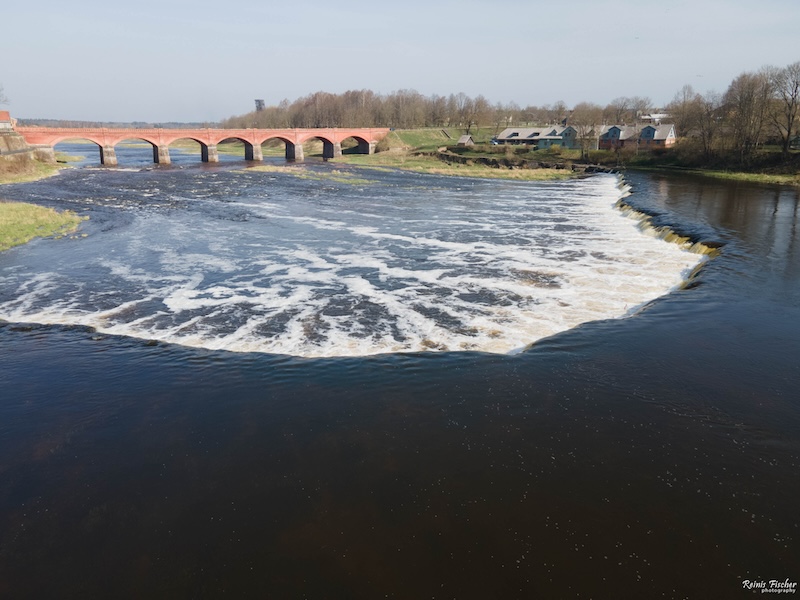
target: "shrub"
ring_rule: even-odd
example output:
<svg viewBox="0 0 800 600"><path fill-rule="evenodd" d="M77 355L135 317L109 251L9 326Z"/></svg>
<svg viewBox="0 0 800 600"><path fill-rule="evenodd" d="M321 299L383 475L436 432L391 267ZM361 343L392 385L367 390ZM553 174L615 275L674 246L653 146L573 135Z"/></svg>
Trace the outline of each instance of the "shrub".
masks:
<svg viewBox="0 0 800 600"><path fill-rule="evenodd" d="M390 150L392 146L389 140L389 136L386 136L378 142L375 147L375 152L382 152Z"/></svg>

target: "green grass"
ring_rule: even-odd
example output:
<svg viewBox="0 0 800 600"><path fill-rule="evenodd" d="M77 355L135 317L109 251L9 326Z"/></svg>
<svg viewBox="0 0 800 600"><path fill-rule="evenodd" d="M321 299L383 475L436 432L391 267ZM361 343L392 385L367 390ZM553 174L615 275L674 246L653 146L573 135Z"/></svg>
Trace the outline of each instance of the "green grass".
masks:
<svg viewBox="0 0 800 600"><path fill-rule="evenodd" d="M677 167L673 166L645 166L635 165L630 168L642 171L663 172L695 174L718 179L749 182L770 184L791 185L800 186L800 173L759 173L736 171L705 169Z"/></svg>
<svg viewBox="0 0 800 600"><path fill-rule="evenodd" d="M442 133L442 129L416 129L412 130L400 130L390 131L384 143L389 145L390 148L399 148L424 152L427 151L434 151L439 148L457 142L458 134L455 135L453 139L449 138ZM451 133L451 137L455 134Z"/></svg>
<svg viewBox="0 0 800 600"><path fill-rule="evenodd" d="M0 202L0 252L25 243L36 237L63 236L75 231L83 218L70 211L60 212L53 209L24 203L12 202Z"/></svg>
<svg viewBox="0 0 800 600"><path fill-rule="evenodd" d="M800 173L792 174L777 174L736 172L709 170L691 170L690 172L704 175L710 177L721 179L762 183L792 185L800 186Z"/></svg>
<svg viewBox="0 0 800 600"><path fill-rule="evenodd" d="M373 168L393 168L429 174L452 176L529 181L568 179L576 176L571 170L561 169L516 169L496 168L480 165L448 164L433 156L416 155L405 151L389 151L371 155L350 155L337 158L338 162Z"/></svg>
<svg viewBox="0 0 800 600"><path fill-rule="evenodd" d="M464 131L460 128L424 128L405 130L401 129L390 131L387 137L388 144L392 147L400 147L421 152L434 151L440 147L456 145ZM495 134L497 128L491 127L472 129L470 133L476 144L488 143ZM443 134L445 130L448 135Z"/></svg>
<svg viewBox="0 0 800 600"><path fill-rule="evenodd" d="M449 139L440 127L429 129L398 130L390 131L386 138L378 145L379 152L371 155L357 154L346 154L334 160L338 162L372 168L391 168L438 175L531 181L566 179L576 176L570 169L520 169L496 168L483 165L464 165L444 162L434 155L441 148L455 145L463 132L458 129L448 129ZM467 149L459 153L465 156L502 158L506 149L495 151L495 146L489 146L488 141L494 134L494 128L485 128L472 134L476 140L484 139L485 145L478 147L476 152ZM524 158L537 158L544 161L551 161L560 158L551 153L526 153Z"/></svg>
<svg viewBox="0 0 800 600"><path fill-rule="evenodd" d="M84 160L87 156L76 155L72 155L61 152L55 152L55 156L56 162L61 163L80 162L78 161Z"/></svg>

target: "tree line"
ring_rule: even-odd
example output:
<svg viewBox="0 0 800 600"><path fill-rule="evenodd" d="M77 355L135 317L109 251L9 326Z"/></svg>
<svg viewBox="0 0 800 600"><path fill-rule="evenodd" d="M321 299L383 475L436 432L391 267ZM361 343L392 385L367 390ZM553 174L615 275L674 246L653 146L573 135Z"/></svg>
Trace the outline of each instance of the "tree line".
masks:
<svg viewBox="0 0 800 600"><path fill-rule="evenodd" d="M307 128L330 127L387 127L401 129L432 127L449 127L462 128L467 134L475 127L494 127L498 130L512 126L528 126L562 122L581 106L570 109L562 100L551 105L521 107L516 103L492 103L482 95L473 98L463 93L425 96L415 90L404 89L383 95L369 90L353 90L338 94L318 91L293 101L284 100L276 106L268 106L244 115L231 117L220 124L225 128ZM601 116L610 122L622 122L635 119L636 114L648 109L652 104L649 98L635 97L619 97L600 110Z"/></svg>
<svg viewBox="0 0 800 600"><path fill-rule="evenodd" d="M403 89L387 94L379 94L369 90L353 90L338 94L319 92L224 120L220 126L227 128L385 127L404 129L431 127L461 128L467 134L475 127L494 127L497 132L506 127L544 125L565 122L576 128L580 139L587 139L604 124L635 125L641 115L658 111L648 96L617 97L605 106L590 102L581 102L571 107L560 101L550 105L522 107L516 103L492 103L482 95L471 97L463 93L425 96L414 90ZM740 163L747 163L754 151L768 141L779 144L784 155L788 155L792 139L797 135L800 122L800 61L782 68L767 66L756 72L745 72L734 79L725 92L696 92L691 85L684 86L663 110L675 125L684 150L697 152L709 160L718 155L735 153Z"/></svg>
<svg viewBox="0 0 800 600"><path fill-rule="evenodd" d="M713 91L702 94L695 91L691 85L686 85L677 93L667 109L678 129L685 137L684 144L686 150L693 146L707 159L726 154L735 154L741 164L747 164L757 149L765 143L774 143L779 145L784 156L788 156L792 141L800 132L800 61L782 68L767 65L756 72L744 72L734 79L724 93Z"/></svg>

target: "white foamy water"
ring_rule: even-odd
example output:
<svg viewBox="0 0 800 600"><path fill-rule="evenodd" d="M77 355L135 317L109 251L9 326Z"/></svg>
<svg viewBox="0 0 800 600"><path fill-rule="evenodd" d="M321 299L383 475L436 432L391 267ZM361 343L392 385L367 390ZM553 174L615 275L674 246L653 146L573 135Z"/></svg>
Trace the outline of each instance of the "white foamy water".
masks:
<svg viewBox="0 0 800 600"><path fill-rule="evenodd" d="M626 193L614 175L565 182L535 183L460 180L404 174L368 174L373 184L350 184L271 173L202 173L132 175L127 197L114 190L114 210L125 211L126 222L78 241L49 241L15 253L17 263L2 262L0 317L8 321L89 325L102 332L218 349L312 356L337 356L430 350L514 352L540 339L590 321L624 316L680 285L703 258L638 227L638 222L613 206ZM179 177L180 196L155 178Z"/></svg>

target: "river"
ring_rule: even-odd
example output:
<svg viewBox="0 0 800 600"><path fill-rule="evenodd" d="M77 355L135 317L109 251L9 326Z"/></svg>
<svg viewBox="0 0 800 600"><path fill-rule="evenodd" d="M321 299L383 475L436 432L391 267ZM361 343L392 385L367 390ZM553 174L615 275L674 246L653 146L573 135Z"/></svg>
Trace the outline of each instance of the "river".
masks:
<svg viewBox="0 0 800 600"><path fill-rule="evenodd" d="M2 197L76 210L91 217L74 237L35 241L0 256L0 591L0 597L69 597L548 598L739 597L746 582L800 580L797 503L800 492L800 265L796 189L639 173L548 183L497 182L348 168L324 162L258 172L235 160L209 166L178 157L170 168L147 165L147 151L119 169L81 167L41 182L3 187ZM720 248L711 256L688 250L693 241ZM671 230L688 240L683 246L663 240Z"/></svg>

